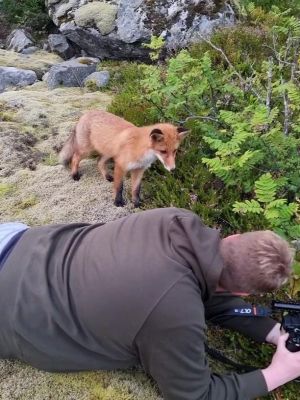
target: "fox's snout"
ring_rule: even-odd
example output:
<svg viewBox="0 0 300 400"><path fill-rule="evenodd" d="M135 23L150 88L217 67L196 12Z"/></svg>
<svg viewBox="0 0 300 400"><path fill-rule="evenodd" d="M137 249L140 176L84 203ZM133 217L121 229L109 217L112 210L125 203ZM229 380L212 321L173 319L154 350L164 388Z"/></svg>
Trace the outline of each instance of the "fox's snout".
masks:
<svg viewBox="0 0 300 400"><path fill-rule="evenodd" d="M168 124L160 124L155 128L151 131L150 135L151 141L151 146L156 156L161 162L168 171L174 170L176 166L175 161L176 153L179 146L181 142L188 132L186 129L172 125Z"/></svg>
<svg viewBox="0 0 300 400"><path fill-rule="evenodd" d="M175 156L171 155L166 155L165 157L160 154L157 154L158 159L161 161L166 170L170 171L169 172L175 169L176 166L175 161Z"/></svg>

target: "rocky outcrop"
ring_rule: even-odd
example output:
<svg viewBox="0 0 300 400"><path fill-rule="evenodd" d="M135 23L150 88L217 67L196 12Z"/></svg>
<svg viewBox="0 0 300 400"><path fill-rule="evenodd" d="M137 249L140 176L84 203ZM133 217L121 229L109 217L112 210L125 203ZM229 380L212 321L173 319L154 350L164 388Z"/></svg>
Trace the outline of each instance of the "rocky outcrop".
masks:
<svg viewBox="0 0 300 400"><path fill-rule="evenodd" d="M74 56L75 54L75 50L70 44L64 35L60 34L50 34L48 37L48 41L49 47L51 51L57 54L61 57L66 60Z"/></svg>
<svg viewBox="0 0 300 400"><path fill-rule="evenodd" d="M37 76L35 72L30 70L26 70L20 69L13 67L0 67L0 92L4 91L8 87L23 87L29 85L31 85L37 81Z"/></svg>
<svg viewBox="0 0 300 400"><path fill-rule="evenodd" d="M30 34L23 29L16 29L11 32L12 33L8 36L6 46L8 50L12 50L20 53L29 48L33 47L34 43L32 38Z"/></svg>
<svg viewBox="0 0 300 400"><path fill-rule="evenodd" d="M167 49L171 50L184 47L190 43L199 40L201 36L210 34L216 27L234 24L234 14L232 8L223 0L96 0L92 1L86 0L46 0L50 16L63 34L71 41L75 43L89 55L101 58L120 59L143 59L148 58L149 50L144 47L142 43L149 42L151 35L162 36L165 40Z"/></svg>
<svg viewBox="0 0 300 400"><path fill-rule="evenodd" d="M74 59L60 63L50 68L46 81L50 89L61 86L72 87L79 87L83 86L85 78L86 78L92 73L96 71L96 67L99 61L99 59L84 57L79 57L81 58Z"/></svg>

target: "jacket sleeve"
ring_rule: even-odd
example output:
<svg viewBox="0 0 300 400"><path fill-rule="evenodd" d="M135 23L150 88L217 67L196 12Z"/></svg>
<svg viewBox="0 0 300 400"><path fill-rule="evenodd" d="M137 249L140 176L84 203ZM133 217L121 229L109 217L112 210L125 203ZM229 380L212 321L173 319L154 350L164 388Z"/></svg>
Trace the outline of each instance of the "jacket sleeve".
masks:
<svg viewBox="0 0 300 400"><path fill-rule="evenodd" d="M226 315L226 311L239 307L243 307L248 304L241 297L232 295L231 293L223 293L217 294L216 292L205 304L205 309L206 319L211 322L220 326L238 331L240 333L258 342L264 342L269 332L270 332L277 322L273 319L268 317L260 316L255 317L255 316L250 317L244 316L232 316Z"/></svg>
<svg viewBox="0 0 300 400"><path fill-rule="evenodd" d="M233 373L228 375L222 375L212 374L207 363L204 347L205 335L204 309L197 285L190 285L190 281L193 277L185 276L170 289L159 302L145 322L136 337L135 343L140 362L146 372L151 375L158 385L163 395L164 399L168 400L249 400L267 394L267 387L263 376L260 370L241 375Z"/></svg>

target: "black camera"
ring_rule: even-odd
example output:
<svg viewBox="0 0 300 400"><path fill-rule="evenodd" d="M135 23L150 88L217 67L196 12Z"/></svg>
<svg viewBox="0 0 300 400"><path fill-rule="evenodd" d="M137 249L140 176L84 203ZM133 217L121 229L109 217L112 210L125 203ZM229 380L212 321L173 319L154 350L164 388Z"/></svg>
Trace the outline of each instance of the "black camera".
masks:
<svg viewBox="0 0 300 400"><path fill-rule="evenodd" d="M286 343L286 346L289 351L294 352L300 351L300 303L294 302L284 302L273 300L272 305L273 310L278 310L282 312L282 320L281 325L284 330L289 333L289 337Z"/></svg>

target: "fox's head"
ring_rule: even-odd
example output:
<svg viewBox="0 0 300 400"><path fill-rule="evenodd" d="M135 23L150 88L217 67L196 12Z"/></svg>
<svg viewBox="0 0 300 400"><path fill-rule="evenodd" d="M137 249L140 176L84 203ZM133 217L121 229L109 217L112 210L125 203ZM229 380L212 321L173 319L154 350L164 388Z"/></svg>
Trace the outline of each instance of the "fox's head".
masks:
<svg viewBox="0 0 300 400"><path fill-rule="evenodd" d="M153 128L150 134L151 142L151 147L157 157L168 171L175 169L175 159L177 150L180 144L189 131L182 127L177 127L171 124L156 124Z"/></svg>

